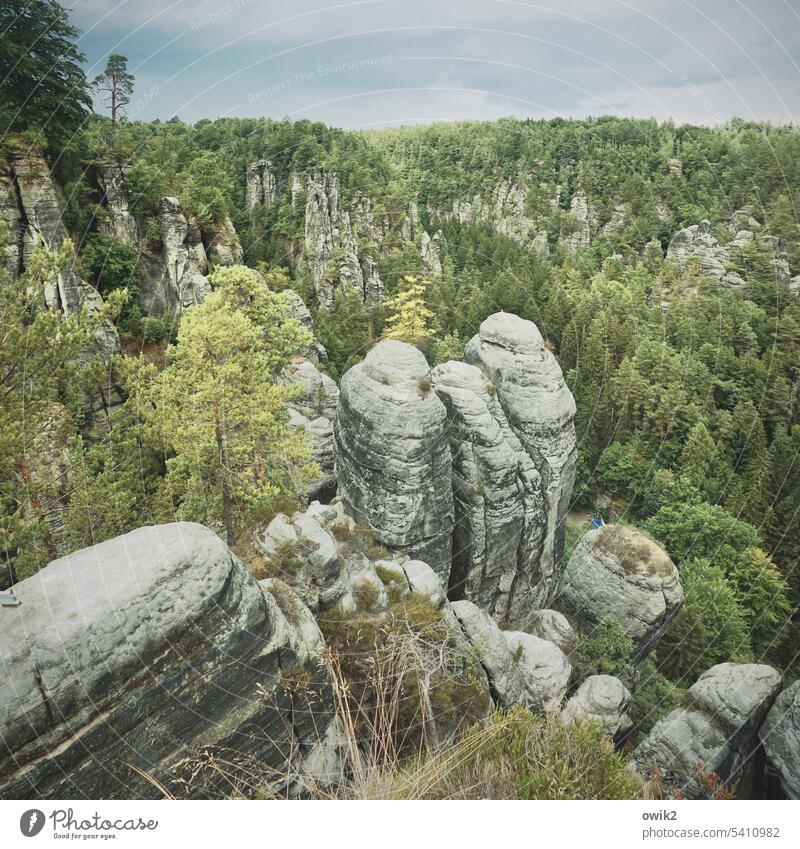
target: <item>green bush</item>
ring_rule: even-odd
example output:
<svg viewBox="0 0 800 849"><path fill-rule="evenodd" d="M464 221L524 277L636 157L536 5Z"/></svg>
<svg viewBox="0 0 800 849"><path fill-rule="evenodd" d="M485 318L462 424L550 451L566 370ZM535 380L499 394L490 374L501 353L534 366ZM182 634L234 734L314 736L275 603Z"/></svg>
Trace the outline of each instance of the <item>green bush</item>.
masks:
<svg viewBox="0 0 800 849"><path fill-rule="evenodd" d="M581 635L570 658L577 681L581 681L590 676L601 674L613 675L628 683L632 672L631 658L634 650L633 640L621 624L613 617L604 617L591 635Z"/></svg>

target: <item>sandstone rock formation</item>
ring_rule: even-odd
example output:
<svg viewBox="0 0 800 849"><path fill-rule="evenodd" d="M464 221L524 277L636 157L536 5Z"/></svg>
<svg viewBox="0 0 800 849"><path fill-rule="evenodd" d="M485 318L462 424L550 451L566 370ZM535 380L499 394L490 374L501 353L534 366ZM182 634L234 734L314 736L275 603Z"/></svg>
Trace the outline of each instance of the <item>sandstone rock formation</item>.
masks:
<svg viewBox="0 0 800 849"><path fill-rule="evenodd" d="M436 231L433 237L430 237L427 231L423 231L420 248L421 252L422 266L422 273L429 277L441 277L443 272L441 253L441 247L442 235L441 231Z"/></svg>
<svg viewBox="0 0 800 849"><path fill-rule="evenodd" d="M39 155L31 154L25 157L11 158L9 170L0 184L0 208L9 230L9 244L6 250L6 265L14 276L25 271L35 248L42 247L53 253L59 252L68 236L63 224L60 197L46 161ZM45 286L45 305L67 316L77 315L84 308L94 314L102 309L103 299L96 289L78 276L74 267L70 266L59 272L57 279ZM107 360L119 349L119 336L111 321L101 323L95 334L93 346L96 353Z"/></svg>
<svg viewBox="0 0 800 849"><path fill-rule="evenodd" d="M563 720L570 722L590 720L598 722L605 733L613 739L619 740L632 729L632 721L626 712L632 698L632 694L619 679L609 675L593 675L584 680L566 704L562 713Z"/></svg>
<svg viewBox="0 0 800 849"><path fill-rule="evenodd" d="M246 172L245 209L250 210L262 206L268 208L275 202L282 182L273 168L272 163L264 158L248 165Z"/></svg>
<svg viewBox="0 0 800 849"><path fill-rule="evenodd" d="M125 186L123 165L116 159L108 158L97 163L95 171L105 215L98 222L99 228L112 235L125 244L139 248L139 232L137 223L130 211L128 195Z"/></svg>
<svg viewBox="0 0 800 849"><path fill-rule="evenodd" d="M190 522L143 528L61 559L14 587L21 606L0 608L0 650L7 670L0 683L0 794L5 798L122 798L162 796L143 773L183 795L186 786L176 782L192 773L190 792L204 796L230 793L235 772L258 766L265 790L285 791L304 782L301 772L305 758L332 763L319 747L334 743L327 731L332 718L329 682L314 657L319 632L284 612L271 593L264 590L212 531ZM229 764L230 774L204 766L217 752ZM300 691L293 682L300 670L308 684Z"/></svg>
<svg viewBox="0 0 800 849"><path fill-rule="evenodd" d="M360 257L358 240L351 222L350 213L341 206L339 180L336 172L314 169L308 176L306 192L305 227L305 252L312 283L320 304L323 308L331 307L336 289L352 289L359 293L367 304L379 304L383 298L383 286L373 259L367 255ZM361 226L366 226L362 209Z"/></svg>
<svg viewBox="0 0 800 849"><path fill-rule="evenodd" d="M454 200L449 214L461 223L474 222L486 222L492 225L497 232L510 238L519 244L525 246L529 245L538 228L537 222L526 214L525 205L527 190L522 179L500 181L493 189L490 196L486 197L480 194L475 194L471 201Z"/></svg>
<svg viewBox="0 0 800 849"><path fill-rule="evenodd" d="M306 305L298 293L291 289L286 289L283 294L289 306L291 317L298 321L304 329L314 336L314 327L312 317ZM318 366L329 362L327 352L322 344L314 338L308 348L297 352Z"/></svg>
<svg viewBox="0 0 800 849"><path fill-rule="evenodd" d="M538 565L531 558L537 555L545 520L540 477L512 432L492 385L481 369L465 363L451 361L435 367L430 374L434 389L447 410L449 442L453 460L453 492L455 512L455 528L453 538L453 566L450 581L450 598L467 598L499 619L518 617L520 610L533 603L529 596L531 574Z"/></svg>
<svg viewBox="0 0 800 849"><path fill-rule="evenodd" d="M759 751L758 730L780 688L781 675L769 665L724 663L707 670L688 691L686 706L677 708L656 723L648 736L633 752L631 764L641 774L648 778L658 766L666 786L679 789L689 798L702 798L703 789L695 774L696 764L705 773L715 772L728 785L736 785L739 798L748 798L752 792L755 779L761 767Z"/></svg>
<svg viewBox="0 0 800 849"><path fill-rule="evenodd" d="M559 564L563 551L564 523L574 482L577 449L574 426L575 402L564 381L561 369L534 324L510 313L494 313L482 323L478 333L466 346L465 360L481 369L491 382L507 423L504 427L507 439L516 452L519 463L519 483L524 504L525 526L521 541L519 584L513 592L521 603L510 614L512 621L518 621L528 610L547 606L556 594Z"/></svg>
<svg viewBox="0 0 800 849"><path fill-rule="evenodd" d="M571 252L580 248L590 246L592 233L596 225L596 214L584 190L580 189L572 195L570 203L570 212L574 217L575 228L572 232L562 235L559 239L559 243Z"/></svg>
<svg viewBox="0 0 800 849"><path fill-rule="evenodd" d="M776 774L787 797L791 799L800 799L800 679L785 689L777 698L759 732L759 736L767 756L768 769Z"/></svg>
<svg viewBox="0 0 800 849"><path fill-rule="evenodd" d="M598 624L609 617L619 622L634 641L634 662L638 663L650 653L683 603L683 593L676 568L664 550L652 539L636 529L621 525L605 525L601 528L588 531L577 544L562 577L562 584L557 603L558 608L573 620L582 631L591 634Z"/></svg>
<svg viewBox="0 0 800 849"><path fill-rule="evenodd" d="M502 631L517 667L523 688L522 703L535 710L554 711L558 710L566 693L572 671L572 667L564 653L554 644L533 635L518 631Z"/></svg>
<svg viewBox="0 0 800 849"><path fill-rule="evenodd" d="M556 610L545 609L533 610L523 623L522 629L542 639L547 640L555 644L568 656L574 650L578 638L576 633L564 615Z"/></svg>
<svg viewBox="0 0 800 849"><path fill-rule="evenodd" d="M339 404L335 427L336 471L339 493L349 514L359 523L370 529L382 544L428 562L447 587L451 555L451 535L454 521L451 482L452 465L448 444L446 410L429 383L429 366L418 349L399 341L384 340L370 351L363 362L351 368L341 379Z"/></svg>

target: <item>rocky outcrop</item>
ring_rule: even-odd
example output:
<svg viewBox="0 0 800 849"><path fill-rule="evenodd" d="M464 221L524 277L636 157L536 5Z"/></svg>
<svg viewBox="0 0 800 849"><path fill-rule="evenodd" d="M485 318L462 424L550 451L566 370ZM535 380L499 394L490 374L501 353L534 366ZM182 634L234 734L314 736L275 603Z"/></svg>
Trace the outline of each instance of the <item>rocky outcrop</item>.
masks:
<svg viewBox="0 0 800 849"><path fill-rule="evenodd" d="M633 753L631 764L643 776L650 777L657 768L661 772L665 786L681 791L688 798L702 798L704 790L696 772L717 774L725 784L736 787L736 795L746 799L752 794L755 781L763 766L759 749L758 731L780 688L781 675L769 665L724 663L707 670L688 691L686 705L675 709L656 723L648 736Z"/></svg>
<svg viewBox="0 0 800 849"><path fill-rule="evenodd" d="M572 196L570 202L570 212L573 217L573 228L570 232L560 235L559 242L567 251L573 251L590 245L593 230L596 226L596 214L584 190L578 190Z"/></svg>
<svg viewBox="0 0 800 849"><path fill-rule="evenodd" d="M562 713L563 719L568 722L585 721L593 721L598 722L605 734L616 740L621 740L632 728L633 724L626 712L632 698L632 694L619 679L609 675L593 675L584 680L566 704Z"/></svg>
<svg viewBox="0 0 800 849"><path fill-rule="evenodd" d="M309 482L307 494L310 498L329 497L336 489L333 425L338 405L339 390L335 382L325 373L321 371L309 360L301 356L294 356L283 370L280 378L283 383L297 387L298 394L289 403L290 425L303 430L309 439L311 450L311 460L319 466L322 475Z"/></svg>
<svg viewBox="0 0 800 849"><path fill-rule="evenodd" d="M291 317L298 321L304 329L314 336L314 326L312 317L306 305L299 294L290 288L282 293L288 304ZM297 352L318 366L329 363L326 348L314 337L311 343L306 349Z"/></svg>
<svg viewBox="0 0 800 849"><path fill-rule="evenodd" d="M664 550L652 539L636 529L621 525L605 525L600 528L588 531L577 544L564 572L557 605L583 632L591 634L602 621L609 618L618 621L632 638L634 645L633 662L638 663L652 651L683 602L683 593L676 568Z"/></svg>
<svg viewBox="0 0 800 849"><path fill-rule="evenodd" d="M336 471L339 493L349 514L370 530L382 544L429 563L446 587L450 570L452 529L454 521L451 482L452 465L448 444L446 409L431 388L428 363L417 349L400 341L386 340L381 342L370 351L363 362L351 368L341 379L339 404L335 427Z"/></svg>
<svg viewBox="0 0 800 849"><path fill-rule="evenodd" d="M352 289L359 293L367 304L379 304L383 298L383 286L373 259L367 254L360 258L358 239L351 223L350 213L341 207L339 180L336 172L314 169L308 176L306 192L305 227L305 254L312 283L321 307L326 308L331 306L337 289ZM359 226L366 228L363 208Z"/></svg>
<svg viewBox="0 0 800 849"><path fill-rule="evenodd" d="M537 567L530 558L537 555L544 522L541 480L510 428L493 386L481 370L466 363L451 361L433 368L431 378L434 389L447 411L449 440L453 461L452 473L455 520L453 539L453 564L450 579L450 598L466 598L499 619L517 619L521 610L530 605L530 573Z"/></svg>
<svg viewBox="0 0 800 849"><path fill-rule="evenodd" d="M226 216L223 220L210 227L203 235L207 258L211 267L227 267L242 263L243 257L243 251L233 224L230 218Z"/></svg>
<svg viewBox="0 0 800 849"><path fill-rule="evenodd" d="M554 644L533 635L518 631L504 631L503 635L510 650L521 680L523 689L523 703L532 709L550 712L558 710L566 693L572 670L571 666L565 654Z"/></svg>
<svg viewBox="0 0 800 849"><path fill-rule="evenodd" d="M100 191L103 214L98 221L98 228L113 236L122 243L139 248L139 231L137 223L130 211L129 200L125 185L124 167L116 158L102 159L96 164L95 171L97 183Z"/></svg>
<svg viewBox="0 0 800 849"><path fill-rule="evenodd" d="M717 279L727 288L743 288L747 283L738 273L728 271L728 267L742 249L752 246L767 255L776 281L780 283L788 283L790 278L789 264L782 250L779 240L764 231L758 232L759 224L749 213L746 207L734 213L728 227L733 237L723 246L711 232L711 222L705 219L698 224L681 229L671 239L667 252L667 259L672 261L683 271L692 262L696 263L701 275ZM744 223L747 227L740 227Z"/></svg>
<svg viewBox="0 0 800 849"><path fill-rule="evenodd" d="M568 656L575 648L578 640L578 636L565 616L556 610L541 609L532 611L523 624L523 630L540 638L554 643Z"/></svg>
<svg viewBox="0 0 800 849"><path fill-rule="evenodd" d="M785 689L777 698L759 732L759 736L766 753L768 771L776 775L786 796L791 799L800 799L800 679Z"/></svg>
<svg viewBox="0 0 800 849"><path fill-rule="evenodd" d="M27 268L33 251L41 247L52 253L58 253L68 237L62 221L62 210L58 191L43 157L32 154L25 157L13 158L0 186L0 204L9 232L9 243L6 253L6 264L15 276ZM56 279L46 284L44 294L47 307L68 316L78 315L84 308L93 315L102 309L103 301L99 292L78 275L74 266L69 266L60 271ZM119 349L119 338L112 321L103 321L95 333L92 352L107 360Z"/></svg>
<svg viewBox="0 0 800 849"><path fill-rule="evenodd" d="M476 193L471 201L457 200L453 201L450 215L461 223L478 222L488 222L499 233L512 239L519 244L525 246L530 245L538 229L538 223L526 214L525 205L527 189L521 180L506 180L498 183L493 189L490 196L486 197Z"/></svg>
<svg viewBox="0 0 800 849"><path fill-rule="evenodd" d="M430 237L427 231L423 231L420 245L422 264L422 273L429 277L441 277L443 272L441 256L441 247L442 235L441 231L436 231L433 237Z"/></svg>
<svg viewBox="0 0 800 849"><path fill-rule="evenodd" d="M548 606L557 590L559 564L563 553L564 523L574 482L576 458L576 439L574 426L575 402L564 380L560 367L534 324L515 315L501 312L487 318L465 348L465 360L483 371L490 381L506 423L505 435L518 457L518 476L525 517L525 529L522 534L517 583L512 594L520 601L510 608L511 621L518 621L532 609Z"/></svg>
<svg viewBox="0 0 800 849"><path fill-rule="evenodd" d="M176 523L141 529L61 559L14 587L20 607L0 607L0 650L7 670L0 682L0 794L5 798L129 798L162 796L146 775L178 794L189 792L203 797L230 794L238 772L257 764L264 791L290 792L304 783L303 764L307 761L333 763L335 738L328 733L333 715L328 677L313 656L321 646L319 633L305 618L291 615L250 574L212 531L193 523ZM228 767L215 771L213 763L222 755Z"/></svg>
<svg viewBox="0 0 800 849"><path fill-rule="evenodd" d="M247 166L245 178L246 185L245 194L245 207L248 211L258 207L264 207L269 208L276 201L282 182L269 160L261 159Z"/></svg>
<svg viewBox="0 0 800 849"><path fill-rule="evenodd" d="M463 600L450 603L451 607L466 637L476 654L488 677L495 702L503 708L511 708L522 703L524 694L523 683L517 664L503 632L490 616L470 601Z"/></svg>

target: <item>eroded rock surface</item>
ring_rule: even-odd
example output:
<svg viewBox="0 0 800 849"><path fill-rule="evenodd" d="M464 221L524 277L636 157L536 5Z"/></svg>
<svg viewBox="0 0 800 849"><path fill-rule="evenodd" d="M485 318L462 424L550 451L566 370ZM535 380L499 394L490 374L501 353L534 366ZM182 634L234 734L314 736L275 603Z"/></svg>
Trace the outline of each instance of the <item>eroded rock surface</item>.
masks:
<svg viewBox="0 0 800 849"><path fill-rule="evenodd" d="M567 722L584 721L597 721L605 733L613 739L619 739L632 729L632 722L626 712L632 698L632 694L619 679L609 675L596 675L586 678L565 705L562 715Z"/></svg>
<svg viewBox="0 0 800 849"><path fill-rule="evenodd" d="M785 689L777 698L759 732L760 737L767 757L769 770L776 774L787 797L791 799L800 799L800 679Z"/></svg>
<svg viewBox="0 0 800 849"><path fill-rule="evenodd" d="M590 634L606 618L614 619L624 627L634 642L634 663L643 660L654 648L683 602L683 593L676 568L664 550L647 535L629 526L605 525L598 529L588 531L577 544L563 574L557 607L574 621L583 632Z"/></svg>
<svg viewBox="0 0 800 849"><path fill-rule="evenodd" d="M311 655L318 638L310 623L286 615L271 592L266 592L212 531L194 523L177 523L140 529L60 559L14 588L21 606L0 608L0 650L7 672L0 681L0 794L5 798L122 798L162 796L134 767L140 769L183 796L186 787L175 783L214 755L238 754L230 770L257 762L267 791L303 784L302 763L313 751L318 758L333 716L328 678ZM203 796L230 793L230 782L221 772L201 767L192 779L190 792ZM302 669L309 686L300 692L292 682Z"/></svg>
<svg viewBox="0 0 800 849"><path fill-rule="evenodd" d="M728 786L736 785L738 798L748 798L752 792L755 780L762 767L759 751L758 731L780 688L781 675L769 665L724 663L707 670L688 691L686 706L679 707L657 722L648 736L634 751L631 765L645 777L651 776L656 766L662 772L664 784L681 791L689 798L702 798L703 788L694 771L697 765L703 774L716 773Z"/></svg>
<svg viewBox="0 0 800 849"><path fill-rule="evenodd" d="M446 587L450 571L451 537L454 521L451 482L452 465L448 444L446 411L430 384L428 363L417 349L400 341L384 340L370 351L363 362L351 368L341 379L339 404L335 427L336 467L338 490L348 512L359 523L370 529L382 544L429 563Z"/></svg>

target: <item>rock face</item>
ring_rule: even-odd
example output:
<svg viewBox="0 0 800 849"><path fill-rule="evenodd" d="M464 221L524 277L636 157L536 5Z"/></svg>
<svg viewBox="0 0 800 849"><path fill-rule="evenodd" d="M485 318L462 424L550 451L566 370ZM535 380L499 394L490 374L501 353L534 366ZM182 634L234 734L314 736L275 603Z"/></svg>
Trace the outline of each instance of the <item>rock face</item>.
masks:
<svg viewBox="0 0 800 849"><path fill-rule="evenodd" d="M525 203L527 195L527 189L521 180L505 180L497 184L488 198L476 193L471 201L453 200L451 216L462 223L473 222L486 222L491 224L497 232L510 238L522 246L529 246L538 229L536 221L528 216L525 211Z"/></svg>
<svg viewBox="0 0 800 849"><path fill-rule="evenodd" d="M35 248L42 247L53 253L59 252L67 237L62 221L61 202L47 164L41 156L31 154L24 158L13 158L0 186L0 207L9 229L9 245L6 251L6 264L14 276L25 271ZM103 301L99 291L79 277L74 268L70 266L62 270L56 279L45 286L45 299L47 307L61 312L65 316L77 315L85 306L91 314L102 309ZM119 349L119 339L116 329L110 320L102 323L95 334L94 351L106 360Z"/></svg>
<svg viewBox="0 0 800 849"><path fill-rule="evenodd" d="M284 383L296 386L299 393L289 404L290 424L305 431L310 441L312 461L320 467L322 473L320 477L310 482L307 495L311 498L323 497L334 492L336 487L333 426L338 406L339 390L335 382L325 373L321 371L309 360L302 356L294 356L282 372L281 379Z"/></svg>
<svg viewBox="0 0 800 849"><path fill-rule="evenodd" d="M524 630L542 639L555 643L567 656L573 651L577 642L577 635L565 616L558 611L546 609L539 609L531 612L524 624Z"/></svg>
<svg viewBox="0 0 800 849"><path fill-rule="evenodd" d="M261 206L269 208L276 200L280 187L281 182L270 161L262 159L252 163L247 167L246 174L245 206L248 211Z"/></svg>
<svg viewBox="0 0 800 849"><path fill-rule="evenodd" d="M779 690L781 677L775 669L766 665L725 663L713 667L703 674L688 691L687 706L677 708L656 723L648 736L633 753L631 765L647 778L657 765L663 773L663 780L666 785L683 791L687 798L701 798L703 790L694 774L695 766L700 764L704 773L715 772L728 785L737 787L737 797L746 798L751 795L756 776L761 767L758 734L759 728Z"/></svg>
<svg viewBox="0 0 800 849"><path fill-rule="evenodd" d="M584 190L578 190L573 195L570 202L570 212L574 217L576 226L573 232L561 236L559 241L568 251L574 251L580 248L590 246L592 231L596 224L596 215Z"/></svg>
<svg viewBox="0 0 800 849"><path fill-rule="evenodd" d="M653 649L683 602L683 593L676 568L664 550L650 537L631 527L619 525L605 525L598 529L588 531L578 543L564 572L557 606L575 622L582 631L589 633L606 617L617 619L634 641L634 663L643 660Z"/></svg>
<svg viewBox="0 0 800 849"><path fill-rule="evenodd" d="M161 200L158 218L158 223L161 236L161 250L159 254L147 254L143 256L145 276L141 294L143 308L148 313L158 314L174 312L202 302L211 289L207 279L208 262L200 231L196 224L188 222L176 197L166 197Z"/></svg>
<svg viewBox="0 0 800 849"><path fill-rule="evenodd" d="M340 495L348 512L356 521L370 529L382 544L429 563L447 587L451 556L451 537L454 521L451 476L452 465L448 444L446 409L430 386L428 363L417 349L400 341L384 340L370 351L363 362L351 368L341 379L339 404L335 427L336 473Z"/></svg>
<svg viewBox="0 0 800 849"><path fill-rule="evenodd" d="M787 797L791 799L800 799L800 679L785 689L777 698L759 732L759 736L767 756L768 769L776 774Z"/></svg>
<svg viewBox="0 0 800 849"><path fill-rule="evenodd" d="M626 735L632 729L632 722L626 713L632 698L631 694L619 679L608 675L594 675L583 681L574 694L567 702L562 715L566 722L584 721L588 720L598 722L606 735L618 740Z"/></svg>
<svg viewBox="0 0 800 849"><path fill-rule="evenodd" d="M534 710L555 711L559 709L566 692L572 670L570 663L564 653L554 644L533 635L517 631L503 631L503 635L518 669L523 688L523 703Z"/></svg>
<svg viewBox="0 0 800 849"><path fill-rule="evenodd" d="M574 482L576 458L576 439L574 426L575 402L564 381L561 369L533 323L502 311L487 318L465 349L465 360L483 371L491 382L505 421L500 420L507 440L517 455L519 484L525 520L518 557L517 582L512 593L520 602L510 606L510 618L515 622L531 609L546 607L556 594L558 579L558 566L563 553L564 523Z"/></svg>
<svg viewBox="0 0 800 849"><path fill-rule="evenodd" d="M308 176L306 195L305 226L305 252L312 283L320 304L324 308L331 307L336 289L352 289L359 293L367 304L379 304L383 298L383 286L372 258L366 255L360 259L358 239L351 223L351 214L340 205L340 190L338 177L335 172L315 168ZM366 228L365 214L362 208L361 223Z"/></svg>
<svg viewBox="0 0 800 849"><path fill-rule="evenodd" d="M453 487L456 524L453 537L453 566L450 581L450 598L467 598L498 619L513 618L528 604L529 574L535 566L529 555L538 553L530 538L540 541L544 518L540 477L511 431L506 417L489 380L481 370L466 363L451 361L433 368L431 377L435 391L447 410L449 442L453 460Z"/></svg>
<svg viewBox="0 0 800 849"><path fill-rule="evenodd" d="M96 178L101 194L101 199L105 212L105 217L100 219L97 225L125 244L138 248L139 234L137 223L130 211L128 195L124 183L124 168L116 159L107 159L99 162L96 167Z"/></svg>
<svg viewBox="0 0 800 849"><path fill-rule="evenodd" d="M236 764L260 764L266 782L285 789L303 782L302 762L313 754L317 762L330 743L331 694L327 678L313 658L319 631L285 614L271 593L265 591L212 531L190 522L143 528L56 561L14 588L21 606L0 608L0 650L7 668L0 687L0 794L5 798L111 798L160 797L160 792L131 767L137 767L183 795L176 781L214 753L237 752ZM230 792L230 784L220 772L201 768L191 781L192 792L205 796ZM309 685L301 694L292 678L302 671Z"/></svg>
<svg viewBox="0 0 800 849"><path fill-rule="evenodd" d="M441 231L436 231L433 237L430 237L427 231L423 231L420 248L421 252L422 266L422 273L429 277L441 277L443 272L441 256L441 247L442 235Z"/></svg>
<svg viewBox="0 0 800 849"><path fill-rule="evenodd" d="M230 266L242 263L243 257L243 251L233 224L230 218L226 216L222 221L215 225L207 235L207 246L206 250L207 258L211 267Z"/></svg>
<svg viewBox="0 0 800 849"><path fill-rule="evenodd" d="M306 305L298 293L288 288L283 293L289 306L291 317L298 321L313 337L314 327L312 317ZM323 345L314 338L308 348L297 352L318 366L328 363L328 355Z"/></svg>

